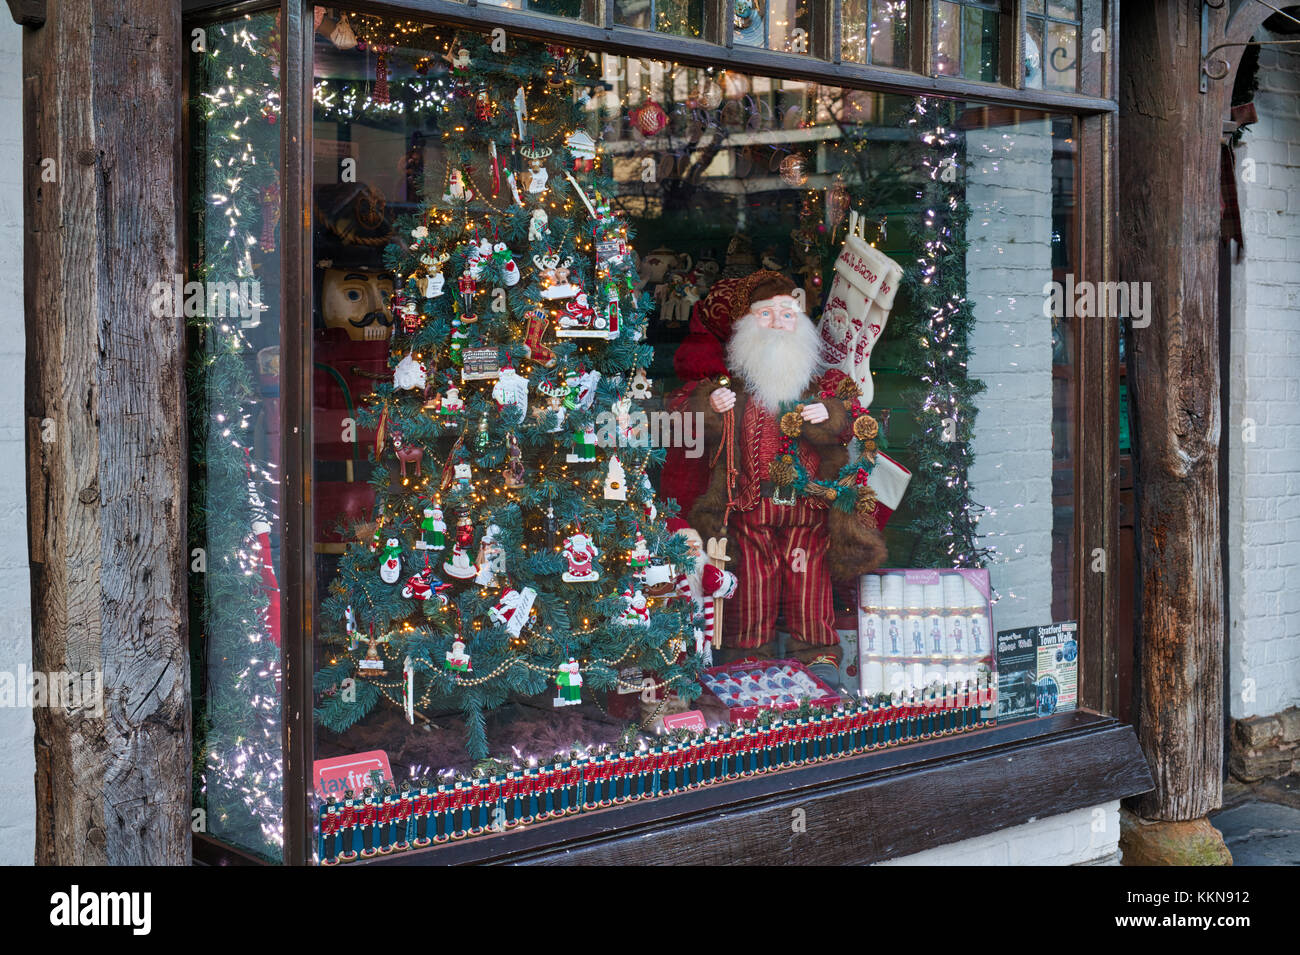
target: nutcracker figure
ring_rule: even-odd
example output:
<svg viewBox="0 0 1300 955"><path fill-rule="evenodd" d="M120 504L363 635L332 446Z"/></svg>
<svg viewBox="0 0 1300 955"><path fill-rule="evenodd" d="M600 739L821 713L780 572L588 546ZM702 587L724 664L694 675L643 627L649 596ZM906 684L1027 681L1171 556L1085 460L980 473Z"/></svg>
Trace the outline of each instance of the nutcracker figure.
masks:
<svg viewBox="0 0 1300 955"><path fill-rule="evenodd" d="M450 829L450 838L454 840L462 839L467 836L467 818L470 811L466 808L469 797L469 784L461 781L456 781L450 794L449 807L450 819L448 825Z"/></svg>
<svg viewBox="0 0 1300 955"><path fill-rule="evenodd" d="M375 836L375 826L377 818L377 810L374 792L370 787L363 788L359 824L362 845L361 856L367 858L379 854L374 844Z"/></svg>
<svg viewBox="0 0 1300 955"><path fill-rule="evenodd" d="M338 857L341 862L355 860L359 856L354 843L358 822L358 816L355 796L352 790L348 789L344 793L342 810L340 814L339 827L340 842Z"/></svg>
<svg viewBox="0 0 1300 955"><path fill-rule="evenodd" d="M408 833L408 838L415 847L425 847L431 844L432 840L429 830L430 815L432 808L432 798L428 779L422 777L419 781L419 787L414 806L412 820L416 831L412 835Z"/></svg>
<svg viewBox="0 0 1300 955"><path fill-rule="evenodd" d="M471 783L469 804L476 816L474 822L469 831L469 835L478 835L485 831L489 824L489 791L493 788L490 780L476 779Z"/></svg>
<svg viewBox="0 0 1300 955"><path fill-rule="evenodd" d="M439 783L431 801L430 835L434 842L447 842L450 837L450 822L448 814L450 802L450 794L446 785Z"/></svg>
<svg viewBox="0 0 1300 955"><path fill-rule="evenodd" d="M340 820L337 806L332 794L322 803L319 809L319 838L318 855L321 865L334 865L338 864L336 849L336 835Z"/></svg>
<svg viewBox="0 0 1300 955"><path fill-rule="evenodd" d="M590 759L583 767L583 797L581 805L586 809L595 809L600 802L601 768L603 761L603 757L598 755Z"/></svg>

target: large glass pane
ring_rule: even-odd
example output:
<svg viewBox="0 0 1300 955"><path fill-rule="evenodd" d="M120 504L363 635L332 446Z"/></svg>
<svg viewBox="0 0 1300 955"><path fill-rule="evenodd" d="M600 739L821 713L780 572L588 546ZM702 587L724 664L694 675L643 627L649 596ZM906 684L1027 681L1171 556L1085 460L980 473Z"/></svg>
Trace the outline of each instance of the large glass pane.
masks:
<svg viewBox="0 0 1300 955"><path fill-rule="evenodd" d="M1078 38L1078 25L1068 24L1047 21L1047 51L1044 74L1046 87L1074 92L1077 88Z"/></svg>
<svg viewBox="0 0 1300 955"><path fill-rule="evenodd" d="M205 50L190 53L189 258L192 265L183 290L178 279L175 300L187 320L190 353L187 379L190 452L190 627L192 642L196 830L270 860L279 860L283 843L280 666L281 630L278 576L280 551L279 196L280 149L277 21L271 12L205 25Z"/></svg>
<svg viewBox="0 0 1300 955"><path fill-rule="evenodd" d="M1072 612L1074 317L1044 309L1045 289L1072 274L1074 167L1071 121L984 107L512 41L510 58L493 57L468 38L463 70L439 63L454 31L432 25L393 49L392 109L364 94L365 59L317 43L315 135L315 449L318 782L347 834L320 843L325 859L519 824L629 798L663 798L683 787L798 761L799 744L768 741L741 768L724 748L787 730L825 747L823 709L912 715L922 699L972 725L994 717L995 631L1051 623ZM990 62L983 18L968 32L956 11L953 70ZM1070 705L1068 688L1033 674L1030 710ZM338 807L345 788L358 797L372 767L381 775L369 806ZM387 806L410 824L384 825L384 785L396 783ZM1019 682L1005 718L1025 716Z"/></svg>

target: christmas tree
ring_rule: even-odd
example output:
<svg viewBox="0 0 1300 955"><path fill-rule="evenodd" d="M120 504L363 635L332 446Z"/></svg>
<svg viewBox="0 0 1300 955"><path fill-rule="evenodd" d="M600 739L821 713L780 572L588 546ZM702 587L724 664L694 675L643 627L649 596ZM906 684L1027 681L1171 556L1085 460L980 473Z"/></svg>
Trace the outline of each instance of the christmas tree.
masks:
<svg viewBox="0 0 1300 955"><path fill-rule="evenodd" d="M650 302L636 297L629 229L610 209L613 183L604 173L597 115L581 92L588 63L566 50L520 45L501 53L478 37L451 45L443 88L441 161L427 162L423 213L398 219L384 262L397 278L389 365L393 381L379 381L357 420L374 433L375 531L349 543L319 614L329 657L317 673L317 720L328 729L342 732L384 701L404 708L409 719L455 707L466 719L468 752L477 760L489 756L484 713L513 697L552 693L557 707L613 691L630 668L652 676L658 693L693 699L702 658L691 651L689 602L672 600L671 563L686 560L686 543L668 532L645 471L660 457L631 426L652 349L641 341Z"/></svg>

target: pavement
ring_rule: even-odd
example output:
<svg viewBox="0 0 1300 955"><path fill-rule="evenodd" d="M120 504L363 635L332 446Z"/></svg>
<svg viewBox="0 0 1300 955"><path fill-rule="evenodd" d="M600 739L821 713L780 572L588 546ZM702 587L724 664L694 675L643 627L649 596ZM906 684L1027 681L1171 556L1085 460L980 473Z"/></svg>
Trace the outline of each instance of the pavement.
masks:
<svg viewBox="0 0 1300 955"><path fill-rule="evenodd" d="M1300 775L1293 774L1279 779L1246 784L1230 779L1224 785L1224 808L1208 817L1210 822L1220 831L1236 866L1270 865L1300 865Z"/></svg>

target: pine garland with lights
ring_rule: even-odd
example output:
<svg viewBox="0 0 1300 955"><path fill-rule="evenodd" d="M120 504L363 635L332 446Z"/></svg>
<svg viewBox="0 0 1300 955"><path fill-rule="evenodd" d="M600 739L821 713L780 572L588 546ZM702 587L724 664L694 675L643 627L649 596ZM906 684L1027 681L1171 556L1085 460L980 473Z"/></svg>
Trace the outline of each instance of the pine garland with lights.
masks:
<svg viewBox="0 0 1300 955"><path fill-rule="evenodd" d="M687 546L667 530L644 472L663 452L626 443L608 446L616 402L628 408L631 376L651 363L652 349L640 341L650 303L636 297L627 226L608 209L615 184L599 172L603 160L594 137L583 147L569 137L587 127L586 110L573 88L585 64L561 51L515 42L508 56L494 53L482 38L465 38L467 61L454 64L439 123L447 167L425 176L425 212L399 219L384 262L399 277L389 367L427 374L426 394L381 381L358 414L358 425L377 431L374 484L378 505L374 538L349 543L319 614L330 659L316 672L317 721L341 733L383 702L406 706L405 662L414 670L412 708L419 715L455 708L465 716L468 753L478 761L490 756L484 715L514 696L536 696L556 687L561 664L576 659L586 698L616 689L624 668L638 668L688 701L698 695L699 656L683 653L690 611L681 601L655 601L646 626L625 623L626 595L640 587L630 559L640 537L659 563L683 562ZM463 552L482 555L488 527L506 565L494 582L443 583L453 549L449 534L445 551L416 548L424 514L436 505L463 532ZM494 380L465 379L463 369L484 348L527 380L528 413L493 399ZM559 542L579 532L597 544L598 581L563 582L567 562ZM515 634L491 615L508 594L527 591L536 595L524 627ZM418 590L380 580L380 563L400 556L402 580L424 571L428 599L411 599ZM392 435L424 452L420 476L398 476ZM566 460L573 438L587 427L602 429L592 462ZM626 471L620 499L604 494L615 455ZM572 389L593 372L600 373L589 404L576 400ZM579 285L592 299L545 296L565 284ZM573 338L558 330L573 317L591 324ZM565 412L558 432L556 405ZM428 294L436 278L442 294Z"/></svg>
<svg viewBox="0 0 1300 955"><path fill-rule="evenodd" d="M279 655L268 616L269 596L260 577L262 553L252 529L255 522L272 523L261 502L280 480L254 453L254 422L261 409L256 377L256 346L238 318L196 316L187 321L190 350L187 378L191 470L189 528L192 563L189 588L194 710L194 799L205 812L207 833L275 860L283 840ZM274 74L274 15L259 14L206 27L206 51L193 53L194 139L192 181L199 185L194 199L190 279L202 282L278 281L276 260L259 243L270 194L277 188L278 82Z"/></svg>
<svg viewBox="0 0 1300 955"><path fill-rule="evenodd" d="M977 527L984 507L971 499L969 473L973 459L971 445L978 409L976 400L986 386L969 375L970 337L976 318L966 294L966 224L972 212L964 199L964 141L956 127L957 103L917 97L905 120L919 153L920 182L915 210L907 217L906 230L921 243L914 260L905 265L902 290L911 306L896 317L895 333L903 342L916 344L899 350L899 370L921 381L921 386L905 394L905 402L916 408L917 433L910 448L918 462L908 493L908 509L912 516L906 529L915 536L908 567L982 567L994 551L981 543Z"/></svg>

